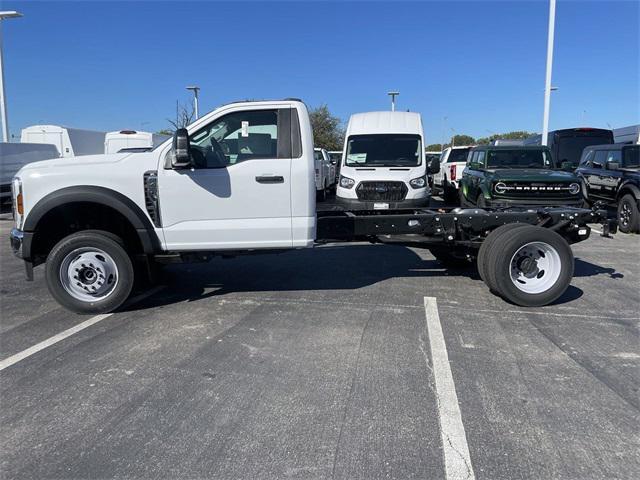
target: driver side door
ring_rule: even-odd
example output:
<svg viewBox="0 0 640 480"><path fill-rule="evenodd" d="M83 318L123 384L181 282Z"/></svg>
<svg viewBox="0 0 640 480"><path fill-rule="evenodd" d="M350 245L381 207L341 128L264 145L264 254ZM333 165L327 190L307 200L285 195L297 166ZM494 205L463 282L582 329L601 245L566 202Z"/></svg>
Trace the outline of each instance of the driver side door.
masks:
<svg viewBox="0 0 640 480"><path fill-rule="evenodd" d="M291 205L291 108L254 107L256 106L233 107L228 113L223 113L204 126L190 133L190 147L193 166L185 169L164 169L159 172L160 209L166 245L169 250L211 250L265 248L284 248L292 246Z"/></svg>

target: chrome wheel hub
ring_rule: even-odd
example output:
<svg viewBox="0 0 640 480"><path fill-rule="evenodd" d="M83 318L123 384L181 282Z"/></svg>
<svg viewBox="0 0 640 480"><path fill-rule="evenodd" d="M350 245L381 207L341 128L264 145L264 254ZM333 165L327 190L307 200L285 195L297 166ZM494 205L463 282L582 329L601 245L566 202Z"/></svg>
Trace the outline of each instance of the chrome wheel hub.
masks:
<svg viewBox="0 0 640 480"><path fill-rule="evenodd" d="M104 299L112 293L118 282L118 269L112 257L102 250L92 247L84 247L72 251L63 260L60 269L60 278L62 286L70 295L79 300L87 302L92 302Z"/></svg>
<svg viewBox="0 0 640 480"><path fill-rule="evenodd" d="M560 256L556 249L547 243L541 242L532 242L523 246L515 252L510 263L510 277L513 284L520 290L526 293L533 294L537 294L542 293L550 289L558 281L561 271L561 263Z"/></svg>

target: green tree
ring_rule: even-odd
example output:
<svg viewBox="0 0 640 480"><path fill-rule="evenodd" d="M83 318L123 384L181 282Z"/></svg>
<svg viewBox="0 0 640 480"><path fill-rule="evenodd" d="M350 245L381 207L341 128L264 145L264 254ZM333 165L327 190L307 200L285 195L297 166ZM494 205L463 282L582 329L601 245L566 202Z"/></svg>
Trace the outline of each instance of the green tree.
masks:
<svg viewBox="0 0 640 480"><path fill-rule="evenodd" d="M454 145L455 146L463 146L474 145L477 141L472 137L468 135L460 134L456 135L455 134L452 140Z"/></svg>
<svg viewBox="0 0 640 480"><path fill-rule="evenodd" d="M165 135L172 136L174 132L173 130L167 129L163 129L158 131L157 130L156 134L161 135Z"/></svg>
<svg viewBox="0 0 640 480"><path fill-rule="evenodd" d="M494 140L503 139L507 139L511 140L524 139L532 136L537 134L531 132L525 131L513 131L511 132L491 135L490 137L486 137L480 138L477 141L478 144L491 144Z"/></svg>
<svg viewBox="0 0 640 480"><path fill-rule="evenodd" d="M442 151L442 144L429 144L431 145L427 145L425 149L427 151Z"/></svg>
<svg viewBox="0 0 640 480"><path fill-rule="evenodd" d="M332 115L326 104L324 104L316 108L310 110L309 114L313 131L315 147L319 147L328 150L342 150L344 139L344 130L342 122L338 117Z"/></svg>

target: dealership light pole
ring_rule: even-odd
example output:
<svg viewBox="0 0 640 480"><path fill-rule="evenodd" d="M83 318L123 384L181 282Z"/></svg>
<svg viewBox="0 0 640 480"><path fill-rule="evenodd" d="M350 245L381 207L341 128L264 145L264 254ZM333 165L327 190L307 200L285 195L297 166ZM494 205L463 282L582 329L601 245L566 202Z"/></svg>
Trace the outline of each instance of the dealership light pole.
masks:
<svg viewBox="0 0 640 480"><path fill-rule="evenodd" d="M546 146L548 143L549 119L550 106L551 84L553 56L554 33L555 27L555 14L556 0L550 0L549 7L549 18L548 35L547 50L546 73L545 85L544 104L543 124L541 144Z"/></svg>
<svg viewBox="0 0 640 480"><path fill-rule="evenodd" d="M2 138L3 142L9 142L9 133L7 115L4 74L4 64L2 50L2 37L1 35L2 21L9 18L13 18L22 17L22 14L16 11L0 11L0 114L2 121Z"/></svg>
<svg viewBox="0 0 640 480"><path fill-rule="evenodd" d="M387 93L391 98L391 111L395 111L395 97L398 96L399 96L400 92L396 91L391 91Z"/></svg>
<svg viewBox="0 0 640 480"><path fill-rule="evenodd" d="M196 86L187 86L186 89L192 91L193 91L194 97L194 110L196 121L199 117L199 108L198 103L199 93L200 87Z"/></svg>

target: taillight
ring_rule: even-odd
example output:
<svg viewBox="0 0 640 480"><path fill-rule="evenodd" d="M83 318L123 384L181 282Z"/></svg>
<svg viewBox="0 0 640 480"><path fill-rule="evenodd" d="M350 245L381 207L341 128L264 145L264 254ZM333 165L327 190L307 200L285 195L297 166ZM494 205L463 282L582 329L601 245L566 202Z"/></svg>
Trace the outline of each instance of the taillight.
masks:
<svg viewBox="0 0 640 480"><path fill-rule="evenodd" d="M456 180L456 165L454 164L455 165L451 165L450 170L450 180Z"/></svg>

